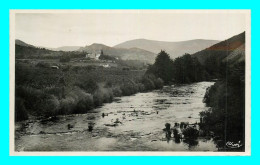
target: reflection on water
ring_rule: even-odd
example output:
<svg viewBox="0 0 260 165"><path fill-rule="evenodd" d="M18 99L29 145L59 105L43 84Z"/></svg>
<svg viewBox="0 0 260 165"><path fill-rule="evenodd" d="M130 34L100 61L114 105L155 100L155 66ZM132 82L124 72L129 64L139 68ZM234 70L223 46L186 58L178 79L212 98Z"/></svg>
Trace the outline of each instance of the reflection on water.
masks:
<svg viewBox="0 0 260 165"><path fill-rule="evenodd" d="M187 123L191 124L199 122L199 112L207 109L202 101L207 87L214 84L211 82L202 82L187 85L165 87L161 90L154 91L146 93L139 93L135 95L123 97L112 103L106 104L101 107L91 111L87 114L60 116L57 122L50 120L43 123L39 121L28 122L25 130L22 130L21 123L16 124L16 135L15 146L17 151L218 151L212 139L199 138L196 140L185 140L181 138L175 138L172 132L163 130L166 122L173 126L177 123ZM71 127L68 129L68 124Z"/></svg>

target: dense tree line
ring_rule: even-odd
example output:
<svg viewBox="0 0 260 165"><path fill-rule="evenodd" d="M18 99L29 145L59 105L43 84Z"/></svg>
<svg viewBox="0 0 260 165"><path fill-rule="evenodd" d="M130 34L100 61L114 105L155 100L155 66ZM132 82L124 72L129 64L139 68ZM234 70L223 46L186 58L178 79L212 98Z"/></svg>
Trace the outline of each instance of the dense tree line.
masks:
<svg viewBox="0 0 260 165"><path fill-rule="evenodd" d="M208 74L204 68L199 62L196 57L192 57L190 54L186 54L182 56L177 58L174 60L170 59L170 57L165 51L161 51L156 58L155 63L148 68L147 73L148 74L152 73L156 76L161 78L166 83L172 83L170 82L179 83L189 83L201 81L206 80L209 78Z"/></svg>

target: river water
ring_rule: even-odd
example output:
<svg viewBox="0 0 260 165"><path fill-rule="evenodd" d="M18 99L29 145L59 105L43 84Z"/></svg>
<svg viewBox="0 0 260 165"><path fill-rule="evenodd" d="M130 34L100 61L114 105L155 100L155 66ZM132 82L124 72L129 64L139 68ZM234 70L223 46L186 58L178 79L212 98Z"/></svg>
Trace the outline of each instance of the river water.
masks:
<svg viewBox="0 0 260 165"><path fill-rule="evenodd" d="M213 85L213 82L201 82L186 85L172 86L163 87L163 89L145 93L139 93L132 96L127 96L119 98L115 101L93 110L86 114L59 116L57 121L50 120L42 121L38 120L34 121L27 121L27 124L21 123L16 124L15 151L218 151L216 145L212 139L199 138L192 142L186 142L185 140L175 141L174 138L166 138L163 128L165 128L165 123L169 123L173 126L177 122L185 122L194 123L199 122L199 112L208 109L202 101L207 87ZM88 130L89 124L93 125L93 132ZM70 124L72 128L67 128Z"/></svg>

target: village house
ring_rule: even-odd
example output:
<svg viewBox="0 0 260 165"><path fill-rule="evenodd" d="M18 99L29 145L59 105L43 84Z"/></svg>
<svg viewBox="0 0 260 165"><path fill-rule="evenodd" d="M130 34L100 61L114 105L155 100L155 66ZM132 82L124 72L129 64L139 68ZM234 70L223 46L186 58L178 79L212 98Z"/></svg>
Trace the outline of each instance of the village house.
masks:
<svg viewBox="0 0 260 165"><path fill-rule="evenodd" d="M99 60L99 57L103 54L103 50L102 50L98 53L90 53L86 54L86 58L88 58L94 60Z"/></svg>

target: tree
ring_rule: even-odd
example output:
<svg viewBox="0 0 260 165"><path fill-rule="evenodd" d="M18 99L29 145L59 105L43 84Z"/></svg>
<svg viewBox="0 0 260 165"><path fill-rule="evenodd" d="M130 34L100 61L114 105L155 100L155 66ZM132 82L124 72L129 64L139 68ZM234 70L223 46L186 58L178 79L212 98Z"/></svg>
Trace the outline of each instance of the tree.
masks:
<svg viewBox="0 0 260 165"><path fill-rule="evenodd" d="M188 83L201 81L207 79L207 74L205 70L199 62L197 58L196 57L192 57L190 54L186 54L182 56L175 59L173 63L174 77L174 81L178 83Z"/></svg>
<svg viewBox="0 0 260 165"><path fill-rule="evenodd" d="M157 77L161 78L165 83L169 83L173 78L173 62L170 58L169 54L162 50L161 51L157 56L154 64L149 67L147 73L151 73L155 75Z"/></svg>

